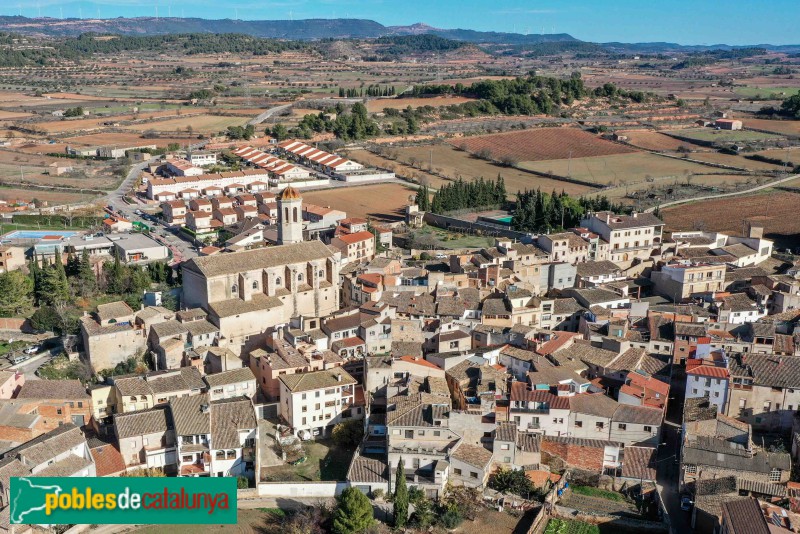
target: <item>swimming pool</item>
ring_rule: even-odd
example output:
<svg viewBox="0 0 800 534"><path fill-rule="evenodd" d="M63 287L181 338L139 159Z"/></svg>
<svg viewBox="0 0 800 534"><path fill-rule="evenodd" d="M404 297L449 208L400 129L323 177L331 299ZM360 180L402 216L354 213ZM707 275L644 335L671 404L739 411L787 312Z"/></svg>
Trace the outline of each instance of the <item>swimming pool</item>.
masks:
<svg viewBox="0 0 800 534"><path fill-rule="evenodd" d="M71 231L43 230L31 231L33 230L17 230L3 236L3 240L13 240L17 239L22 240L40 240L51 236L68 238L77 234L79 232Z"/></svg>
<svg viewBox="0 0 800 534"><path fill-rule="evenodd" d="M502 223L507 224L511 224L513 217L511 216L508 216L504 217L496 218L495 220Z"/></svg>

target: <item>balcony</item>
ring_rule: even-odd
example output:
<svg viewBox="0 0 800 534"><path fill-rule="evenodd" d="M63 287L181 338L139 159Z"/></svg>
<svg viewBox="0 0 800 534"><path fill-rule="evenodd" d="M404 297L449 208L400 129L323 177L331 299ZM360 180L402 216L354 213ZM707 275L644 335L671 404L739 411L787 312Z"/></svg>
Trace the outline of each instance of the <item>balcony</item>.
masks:
<svg viewBox="0 0 800 534"><path fill-rule="evenodd" d="M533 423L528 423L527 428L529 430L538 430L542 427L541 426L539 423L535 423L531 422Z"/></svg>

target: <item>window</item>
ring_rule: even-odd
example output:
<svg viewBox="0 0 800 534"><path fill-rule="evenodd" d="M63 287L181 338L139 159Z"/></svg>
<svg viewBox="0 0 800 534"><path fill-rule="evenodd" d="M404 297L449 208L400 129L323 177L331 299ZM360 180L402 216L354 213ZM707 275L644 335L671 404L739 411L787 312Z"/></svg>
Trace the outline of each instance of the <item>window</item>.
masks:
<svg viewBox="0 0 800 534"><path fill-rule="evenodd" d="M234 283L231 287L231 293L238 293L238 286L235 284Z"/></svg>
<svg viewBox="0 0 800 534"><path fill-rule="evenodd" d="M78 401L77 406L78 404L78 408L82 408L83 407L83 403L82 401Z"/></svg>
<svg viewBox="0 0 800 534"><path fill-rule="evenodd" d="M281 277L276 277L275 282L276 285L279 286L282 284L282 280Z"/></svg>
<svg viewBox="0 0 800 534"><path fill-rule="evenodd" d="M772 482L779 482L781 479L781 470L776 468L773 468L770 472L769 477L769 481Z"/></svg>
<svg viewBox="0 0 800 534"><path fill-rule="evenodd" d="M436 437L440 437L441 435L441 431L440 431L436 430L438 431L433 431L433 435Z"/></svg>
<svg viewBox="0 0 800 534"><path fill-rule="evenodd" d="M298 273L297 278L298 281L301 282L303 281L303 275L302 273Z"/></svg>
<svg viewBox="0 0 800 534"><path fill-rule="evenodd" d="M602 422L596 422L596 430L599 431L604 429L604 423Z"/></svg>
<svg viewBox="0 0 800 534"><path fill-rule="evenodd" d="M324 278L325 274L323 270L319 270L318 273L318 277L320 278Z"/></svg>
<svg viewBox="0 0 800 534"><path fill-rule="evenodd" d="M505 457L504 456L503 461L505 463L511 463L511 457L507 457L509 456Z"/></svg>
<svg viewBox="0 0 800 534"><path fill-rule="evenodd" d="M618 426L618 429L623 431L626 430L626 424L622 423L621 422Z"/></svg>
<svg viewBox="0 0 800 534"><path fill-rule="evenodd" d="M510 445L508 444L504 444L502 445L501 446L501 450L508 450L510 449Z"/></svg>
<svg viewBox="0 0 800 534"><path fill-rule="evenodd" d="M652 427L650 426L644 426L643 429L646 432L652 432Z"/></svg>
<svg viewBox="0 0 800 534"><path fill-rule="evenodd" d="M687 464L685 467L685 472L688 474L696 474L697 472L697 465Z"/></svg>
<svg viewBox="0 0 800 534"><path fill-rule="evenodd" d="M258 281L253 281L252 285L252 289L257 290L259 288Z"/></svg>
<svg viewBox="0 0 800 534"><path fill-rule="evenodd" d="M763 405L763 411L766 412L770 411L771 405L771 401L765 401Z"/></svg>
<svg viewBox="0 0 800 534"><path fill-rule="evenodd" d="M582 428L582 421L575 421L575 427L578 428Z"/></svg>
<svg viewBox="0 0 800 534"><path fill-rule="evenodd" d="M62 410L61 408L57 408L56 413L57 411L57 415L62 415Z"/></svg>
<svg viewBox="0 0 800 534"><path fill-rule="evenodd" d="M461 469L457 468L454 468L454 474L461 477L462 473Z"/></svg>
<svg viewBox="0 0 800 534"><path fill-rule="evenodd" d="M477 479L478 477L478 473L476 472L470 472L470 478Z"/></svg>

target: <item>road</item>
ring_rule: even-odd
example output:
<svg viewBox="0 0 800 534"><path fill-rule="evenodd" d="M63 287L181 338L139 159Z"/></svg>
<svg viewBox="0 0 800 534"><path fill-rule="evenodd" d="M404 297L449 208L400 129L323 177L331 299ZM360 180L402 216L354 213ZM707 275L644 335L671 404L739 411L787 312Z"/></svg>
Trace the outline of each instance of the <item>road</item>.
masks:
<svg viewBox="0 0 800 534"><path fill-rule="evenodd" d="M198 255L194 245L187 239L183 239L182 234L177 230L168 228L135 214L137 210L146 211L148 207L144 204L128 204L123 197L130 192L139 176L150 161L146 161L132 166L127 176L118 187L102 199L128 220L141 222L151 228L153 237L169 247L173 255L174 264L193 258ZM135 195L130 196L135 199Z"/></svg>
<svg viewBox="0 0 800 534"><path fill-rule="evenodd" d="M729 193L708 195L666 202L656 206L646 209L645 212L653 212L657 207L661 209L673 206L692 202L744 195L760 191L761 190L768 189L785 182L800 178L800 174L790 175L790 176L745 190Z"/></svg>
<svg viewBox="0 0 800 534"><path fill-rule="evenodd" d="M248 125L257 125L262 123L273 115L289 108L293 105L291 104L285 104L270 108L266 110L247 122Z"/></svg>
<svg viewBox="0 0 800 534"><path fill-rule="evenodd" d="M662 429L661 442L667 444L659 446L658 455L657 482L661 489L661 495L669 516L673 533L685 533L692 532L691 523L691 512L680 510L680 468L679 458L681 443L680 429L682 424L685 390L685 374L682 367L673 365L670 389L670 396L667 413Z"/></svg>

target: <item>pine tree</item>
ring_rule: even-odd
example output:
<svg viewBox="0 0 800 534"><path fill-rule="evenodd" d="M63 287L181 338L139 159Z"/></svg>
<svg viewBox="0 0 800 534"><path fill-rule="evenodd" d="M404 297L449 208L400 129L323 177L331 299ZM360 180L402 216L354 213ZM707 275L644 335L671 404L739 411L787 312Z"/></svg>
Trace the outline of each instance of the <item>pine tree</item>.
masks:
<svg viewBox="0 0 800 534"><path fill-rule="evenodd" d="M34 284L34 300L36 305L39 304L43 290L42 285L42 278L37 256L34 251L29 267L30 276Z"/></svg>
<svg viewBox="0 0 800 534"><path fill-rule="evenodd" d="M62 302L68 302L70 299L70 286L67 278L65 269L60 252L56 251L53 268L54 270L52 292L52 303Z"/></svg>
<svg viewBox="0 0 800 534"><path fill-rule="evenodd" d="M363 532L371 526L374 522L373 508L367 496L355 487L351 487L344 490L337 500L338 502L337 508L334 513L332 531L336 534L354 534Z"/></svg>
<svg viewBox="0 0 800 534"><path fill-rule="evenodd" d="M393 508L394 526L398 529L404 528L407 523L408 517L409 499L404 470L404 463L401 457L396 471L395 486L395 490Z"/></svg>

